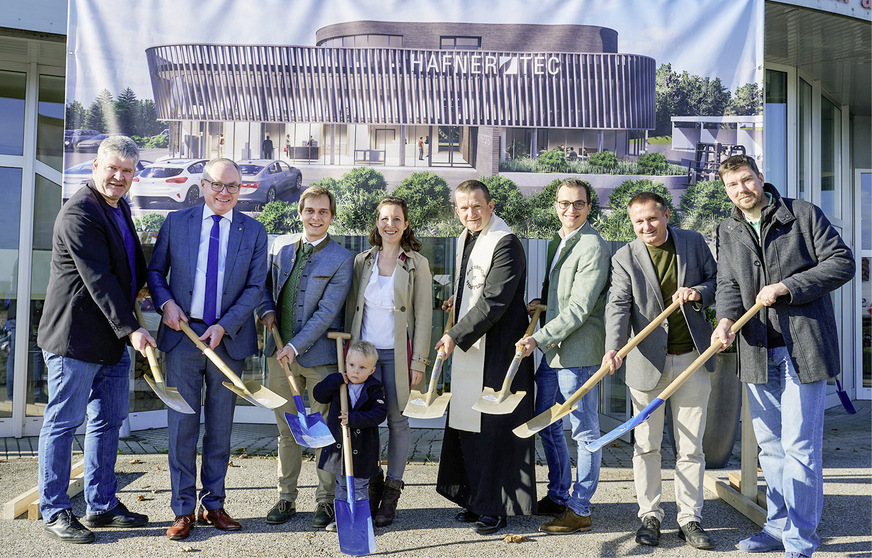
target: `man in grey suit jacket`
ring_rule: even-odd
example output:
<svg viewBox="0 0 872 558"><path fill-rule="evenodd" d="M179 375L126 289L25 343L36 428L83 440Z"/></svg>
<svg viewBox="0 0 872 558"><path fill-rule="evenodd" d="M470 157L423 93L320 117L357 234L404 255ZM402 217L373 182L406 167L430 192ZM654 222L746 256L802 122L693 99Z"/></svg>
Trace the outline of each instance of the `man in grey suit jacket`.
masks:
<svg viewBox="0 0 872 558"><path fill-rule="evenodd" d="M537 387L535 413L542 413L557 402L562 403L590 378L600 366L605 344L604 317L609 281L609 251L604 242L587 220L591 207L591 186L586 182L572 178L563 181L557 188L555 206L562 227L549 244L548 257L549 270L542 287L542 299L547 305L544 325L531 336L517 342L529 355L538 346L545 354L535 377ZM561 420L540 432L549 472L548 494L537 503L537 513L541 515L552 514L559 517L540 526L540 531L556 534L563 534L591 530L590 501L597 488L602 452L590 452L583 445L599 437L598 390L593 388L583 397L569 417L573 438L577 446L577 475L570 498L571 464Z"/></svg>
<svg viewBox="0 0 872 558"><path fill-rule="evenodd" d="M612 260L612 282L606 314L606 353L602 364L610 364L613 371L622 365L616 351L626 344L631 333L638 333L675 300L681 300L681 312L674 313L627 355L626 383L629 388L634 412L638 413L650 403L709 346L712 327L703 310L714 301L717 265L701 234L668 226L669 211L662 197L652 192L642 192L630 199L628 209L637 239L617 251ZM702 446L708 400L711 388L709 374L697 372L670 399L676 440L675 495L678 511L679 537L695 548L713 549L711 538L700 526L705 462ZM665 514L660 506L661 494L660 452L665 410L661 407L636 429L633 461L635 486L643 524L636 534L636 543L653 546L659 545L660 527ZM714 358L705 363L708 371L714 371Z"/></svg>
<svg viewBox="0 0 872 558"><path fill-rule="evenodd" d="M201 503L196 519L224 530L238 530L241 526L224 511L224 482L230 454L230 438L236 395L222 385L224 375L180 330L179 321L186 322L237 375L241 375L245 357L257 352L256 331L252 314L260 298L266 273L267 236L263 225L238 211L233 211L238 199L241 177L238 166L230 159L212 159L204 168L200 188L206 204L170 213L160 230L148 271L148 280L156 307L160 308L163 318L158 334L158 347L165 355L169 385L175 385L196 414L184 414L168 409L169 454L172 494L171 505L176 517L166 536L174 540L186 538L193 526L195 505ZM196 492L196 449L199 432L201 391L206 386L205 404L205 433L203 441L201 476L202 489L198 498Z"/></svg>
<svg viewBox="0 0 872 558"><path fill-rule="evenodd" d="M284 235L275 240L268 257L268 275L258 308L258 314L268 330L277 322L286 345L277 351L271 333L266 335L264 353L268 357L269 375L268 387L288 400L287 404L274 410L279 431L278 448L279 500L267 514L267 522L273 524L285 523L296 511L297 484L302 462L302 450L293 437L285 417L285 411L295 415L296 409L287 378L277 359L286 358L301 390L308 388L311 412L320 412L326 418L329 405L316 402L312 390L316 384L337 370L336 343L326 337L328 330L341 330L344 305L351 285L353 262L352 254L329 237L328 229L336 214L335 197L325 187L313 186L305 190L299 199L299 212L303 226L303 234ZM324 528L334 520L333 502L335 475L319 469L316 493L316 510L312 525L317 528Z"/></svg>

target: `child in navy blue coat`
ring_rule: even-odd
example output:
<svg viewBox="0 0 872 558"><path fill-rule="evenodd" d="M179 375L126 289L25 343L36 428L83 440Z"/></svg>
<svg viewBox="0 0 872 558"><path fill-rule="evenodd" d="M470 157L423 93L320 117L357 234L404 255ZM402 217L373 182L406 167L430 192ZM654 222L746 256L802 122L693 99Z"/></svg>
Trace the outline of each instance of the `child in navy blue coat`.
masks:
<svg viewBox="0 0 872 558"><path fill-rule="evenodd" d="M341 412L339 388L345 381L340 373L333 373L317 384L313 391L314 398L320 403L330 403L327 424L336 442L321 449L318 468L336 474L335 499L347 500L347 492L343 464L343 440L341 425L347 424L351 431L352 458L354 478L355 501L367 499L369 478L379 470L380 445L378 427L387 417L387 408L382 384L373 374L378 357L375 347L370 342L358 341L351 344L346 355L346 370L349 404L347 416ZM335 521L325 529L335 531Z"/></svg>

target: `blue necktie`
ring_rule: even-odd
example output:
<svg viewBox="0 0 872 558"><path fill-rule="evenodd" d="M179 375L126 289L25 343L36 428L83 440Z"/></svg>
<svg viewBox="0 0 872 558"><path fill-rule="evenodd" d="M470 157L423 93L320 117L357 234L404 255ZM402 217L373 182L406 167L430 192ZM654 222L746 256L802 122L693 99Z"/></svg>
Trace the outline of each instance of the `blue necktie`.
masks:
<svg viewBox="0 0 872 558"><path fill-rule="evenodd" d="M219 248L220 236L220 222L222 217L219 215L212 215L213 223L210 233L206 274L206 281L204 297L203 321L208 325L212 325L217 319L216 304L218 281Z"/></svg>

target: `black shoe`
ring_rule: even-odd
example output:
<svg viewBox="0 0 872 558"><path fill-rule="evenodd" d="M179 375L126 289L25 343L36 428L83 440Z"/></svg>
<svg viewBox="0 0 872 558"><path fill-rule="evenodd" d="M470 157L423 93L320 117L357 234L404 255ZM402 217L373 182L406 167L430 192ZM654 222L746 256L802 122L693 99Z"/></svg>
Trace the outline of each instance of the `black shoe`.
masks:
<svg viewBox="0 0 872 558"><path fill-rule="evenodd" d="M384 493L385 485L385 478L384 471L379 467L377 472L369 478L368 493L371 516L374 520L379 510Z"/></svg>
<svg viewBox="0 0 872 558"><path fill-rule="evenodd" d="M540 499L537 503L536 511L535 515L546 515L559 516L566 510L566 506L556 502L547 495Z"/></svg>
<svg viewBox="0 0 872 558"><path fill-rule="evenodd" d="M637 531L635 541L636 539L637 544L651 546L658 546L660 537L660 522L656 517L648 516L643 521L643 525Z"/></svg>
<svg viewBox="0 0 872 558"><path fill-rule="evenodd" d="M101 527L116 527L121 528L142 527L148 523L148 516L146 515L129 511L124 504L119 502L114 508L101 514L84 516L81 521L84 525L90 528Z"/></svg>
<svg viewBox="0 0 872 558"><path fill-rule="evenodd" d="M480 516L468 510L464 509L456 514L455 520L462 523L474 523L478 521Z"/></svg>
<svg viewBox="0 0 872 558"><path fill-rule="evenodd" d="M44 532L50 537L65 542L76 544L84 544L93 542L95 538L95 534L82 525L73 513L71 509L63 509L52 521L44 523Z"/></svg>
<svg viewBox="0 0 872 558"><path fill-rule="evenodd" d="M266 522L269 524L282 524L288 521L296 512L294 504L283 499L279 499L277 503L270 509L266 517Z"/></svg>
<svg viewBox="0 0 872 558"><path fill-rule="evenodd" d="M327 502L319 502L316 506L316 510L312 522L312 527L314 528L323 529L335 519L335 515L334 504Z"/></svg>
<svg viewBox="0 0 872 558"><path fill-rule="evenodd" d="M484 515L479 517L478 521L473 525L472 530L481 535L488 535L494 533L507 526L506 516L488 516Z"/></svg>
<svg viewBox="0 0 872 558"><path fill-rule="evenodd" d="M681 526L678 532L678 537L694 548L708 550L713 549L714 547L711 537L703 530L699 522L695 521L690 522Z"/></svg>

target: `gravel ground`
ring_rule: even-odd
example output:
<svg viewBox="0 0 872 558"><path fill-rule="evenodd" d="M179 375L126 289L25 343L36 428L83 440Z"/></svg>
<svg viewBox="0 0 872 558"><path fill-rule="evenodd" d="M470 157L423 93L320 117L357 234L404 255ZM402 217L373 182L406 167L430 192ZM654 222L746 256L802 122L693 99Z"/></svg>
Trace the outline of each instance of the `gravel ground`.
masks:
<svg viewBox="0 0 872 558"><path fill-rule="evenodd" d="M310 528L314 503L315 463L305 462L301 476L297 515L285 525L270 526L262 519L275 500L275 459L268 457L234 457L228 473L226 510L243 523L243 530L233 534L198 525L186 541L170 541L163 535L173 519L169 504L169 473L165 454L118 456L119 498L133 510L149 514L151 521L146 528L129 530L99 529L94 545L67 545L44 537L41 523L22 518L0 522L1 556L185 556L188 551L206 556L290 556L313 557L341 555L336 534ZM458 508L435 493L436 465L410 462L398 517L393 527L375 529L378 554L409 556L467 556L503 558L513 556L621 556L657 554L664 556L712 556L707 552L693 549L677 539L671 470L664 470L664 507L667 513L660 548L640 547L633 540L638 525L631 469L604 466L593 506L593 531L557 537L537 533L542 517L510 517L508 528L495 535L482 537L452 519ZM820 529L824 541L816 556L872 556L869 469L828 467L823 522ZM708 491L704 512L704 527L714 536L717 545L714 552L734 556L745 555L734 548L738 541L758 531L757 526ZM36 459L26 458L0 461L0 492L4 501L36 484ZM538 494L545 494L546 468L537 466ZM75 513L85 513L81 494L73 499ZM526 542L510 543L503 539L508 534L526 536ZM724 477L728 471L715 472Z"/></svg>

